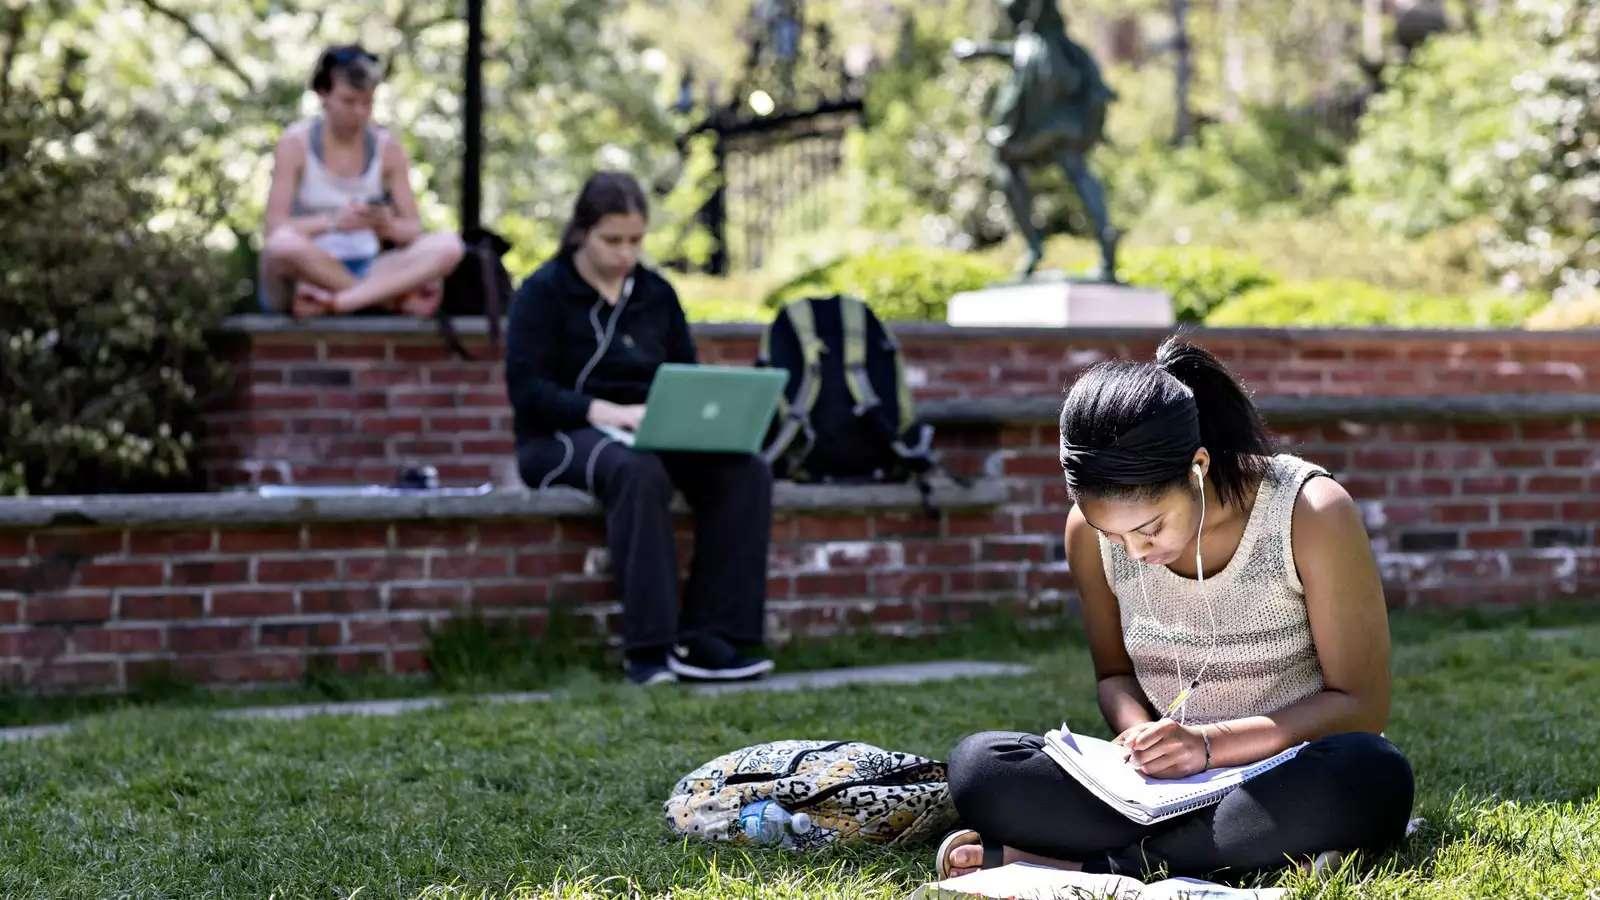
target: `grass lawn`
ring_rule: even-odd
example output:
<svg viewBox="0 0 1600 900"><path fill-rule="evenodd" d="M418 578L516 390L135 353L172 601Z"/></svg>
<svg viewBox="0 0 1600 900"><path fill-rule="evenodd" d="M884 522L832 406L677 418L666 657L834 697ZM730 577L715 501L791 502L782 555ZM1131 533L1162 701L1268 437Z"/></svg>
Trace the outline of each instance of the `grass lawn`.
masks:
<svg viewBox="0 0 1600 900"><path fill-rule="evenodd" d="M1038 676L918 687L854 688L804 694L692 697L671 688L636 691L584 671L568 677L556 702L492 708L466 704L390 719L327 718L294 722L222 722L206 715L213 704L180 701L107 711L83 718L81 730L62 738L0 746L0 896L558 897L607 896L897 898L932 875L931 849L855 848L810 857L673 842L660 819L660 803L678 775L716 754L756 741L785 737L849 737L940 756L963 734L980 729L1097 722L1086 650L1073 630L1053 634L966 636L947 643L961 655L1022 658L1039 666ZM1600 610L1589 608L1550 619L1396 615L1395 710L1389 734L1414 761L1426 829L1395 854L1351 866L1329 883L1286 874L1280 882L1306 897L1581 897L1600 885ZM791 662L855 662L872 648L846 642L835 650L796 651Z"/></svg>

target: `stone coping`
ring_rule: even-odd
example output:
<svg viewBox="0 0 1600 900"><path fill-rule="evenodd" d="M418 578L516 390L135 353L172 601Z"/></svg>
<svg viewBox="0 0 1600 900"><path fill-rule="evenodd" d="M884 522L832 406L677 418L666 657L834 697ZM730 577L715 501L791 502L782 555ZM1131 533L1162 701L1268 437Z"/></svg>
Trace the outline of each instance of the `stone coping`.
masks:
<svg viewBox="0 0 1600 900"><path fill-rule="evenodd" d="M1208 337L1287 342L1338 339L1378 341L1395 340L1475 340L1514 341L1573 340L1600 343L1600 329L1561 331L1530 331L1522 329L1466 329L1222 327L1218 328L1192 327L1184 329L1202 339ZM227 317L217 331L232 335L371 335L437 337L437 327L433 320L418 320L401 316L321 317L304 322L281 316L254 314ZM960 327L932 322L891 322L890 327L897 336L931 339L995 338L1117 340L1159 340L1176 331L1178 327L1075 327L1067 329L1015 327ZM697 336L758 338L766 326L761 323L697 323L692 326ZM487 336L487 320L480 316L454 318L455 330L463 336Z"/></svg>
<svg viewBox="0 0 1600 900"><path fill-rule="evenodd" d="M1256 405L1270 424L1336 420L1375 421L1489 421L1560 418L1600 418L1600 394L1487 394L1481 395L1372 396L1364 397L1318 396L1271 396L1256 398ZM972 398L919 401L916 412L932 424L953 426L1057 423L1062 401L1055 397L1019 397L1015 398Z"/></svg>
<svg viewBox="0 0 1600 900"><path fill-rule="evenodd" d="M351 521L523 519L560 516L589 517L601 515L601 506L588 495L565 486L538 491L519 487L498 489L478 496L356 496L264 497L252 492L45 496L0 499L0 529L63 527L170 527L196 525L213 527L291 523ZM773 492L776 511L847 512L866 510L920 509L921 496L912 484L799 484L778 481ZM933 502L942 510L996 506L1006 499L1005 486L996 479L984 479L966 488L946 479L933 480ZM687 510L680 496L675 505Z"/></svg>

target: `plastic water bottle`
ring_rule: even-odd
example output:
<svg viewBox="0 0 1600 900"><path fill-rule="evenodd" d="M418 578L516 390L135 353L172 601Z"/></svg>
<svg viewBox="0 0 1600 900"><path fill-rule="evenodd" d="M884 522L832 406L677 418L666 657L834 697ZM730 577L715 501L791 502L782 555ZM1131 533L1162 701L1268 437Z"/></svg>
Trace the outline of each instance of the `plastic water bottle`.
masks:
<svg viewBox="0 0 1600 900"><path fill-rule="evenodd" d="M747 838L755 844L788 848L794 847L793 835L804 835L812 829L811 817L804 813L791 814L775 802L769 799L751 802L740 809L739 823Z"/></svg>

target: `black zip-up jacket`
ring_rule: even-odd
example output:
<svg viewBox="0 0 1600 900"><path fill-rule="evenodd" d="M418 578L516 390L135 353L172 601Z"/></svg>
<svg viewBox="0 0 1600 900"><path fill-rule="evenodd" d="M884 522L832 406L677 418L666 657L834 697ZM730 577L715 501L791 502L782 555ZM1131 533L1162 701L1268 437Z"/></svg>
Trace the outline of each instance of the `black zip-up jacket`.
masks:
<svg viewBox="0 0 1600 900"><path fill-rule="evenodd" d="M580 276L568 252L549 260L523 282L509 309L507 333L506 385L515 416L515 437L519 448L530 440L585 426L590 401L597 398L621 404L643 404L657 367L664 362L696 363L696 351L682 307L673 288L663 277L640 264L633 269L631 290L614 307Z"/></svg>

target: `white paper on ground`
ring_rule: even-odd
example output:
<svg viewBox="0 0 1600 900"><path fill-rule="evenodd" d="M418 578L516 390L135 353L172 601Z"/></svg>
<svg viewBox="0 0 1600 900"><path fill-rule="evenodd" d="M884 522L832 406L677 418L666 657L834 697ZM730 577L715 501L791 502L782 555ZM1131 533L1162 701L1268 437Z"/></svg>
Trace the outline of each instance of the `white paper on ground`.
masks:
<svg viewBox="0 0 1600 900"><path fill-rule="evenodd" d="M461 497L486 496L494 491L494 485L488 481L475 486L468 487L402 488L380 485L262 485L257 490L258 496L268 497L316 498L321 497Z"/></svg>
<svg viewBox="0 0 1600 900"><path fill-rule="evenodd" d="M910 900L969 900L973 898L1014 898L1018 900L1279 900L1287 892L1278 888L1254 889L1235 888L1190 878L1171 878L1148 884L1127 876L1066 871L1027 863L1018 862L924 885L912 894Z"/></svg>

